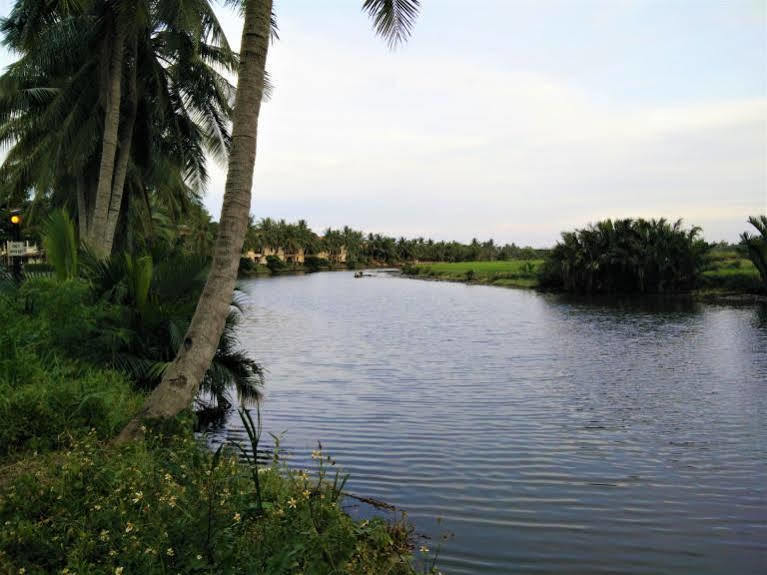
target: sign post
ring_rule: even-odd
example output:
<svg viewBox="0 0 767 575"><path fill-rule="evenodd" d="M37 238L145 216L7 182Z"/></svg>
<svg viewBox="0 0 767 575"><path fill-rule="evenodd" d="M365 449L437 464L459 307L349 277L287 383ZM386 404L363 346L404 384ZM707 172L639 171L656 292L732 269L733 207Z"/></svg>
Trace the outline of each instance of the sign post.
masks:
<svg viewBox="0 0 767 575"><path fill-rule="evenodd" d="M26 247L24 241L8 241L7 244L8 255L11 257L23 257L26 253Z"/></svg>

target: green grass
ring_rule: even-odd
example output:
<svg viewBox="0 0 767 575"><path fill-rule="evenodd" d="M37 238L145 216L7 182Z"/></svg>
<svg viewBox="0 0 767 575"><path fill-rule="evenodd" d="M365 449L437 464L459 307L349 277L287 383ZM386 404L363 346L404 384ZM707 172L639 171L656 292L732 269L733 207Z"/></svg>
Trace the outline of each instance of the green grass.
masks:
<svg viewBox="0 0 767 575"><path fill-rule="evenodd" d="M750 260L733 251L715 251L708 254L706 266L699 281L701 289L708 291L714 290L724 292L744 292L757 293L764 289L757 269Z"/></svg>
<svg viewBox="0 0 767 575"><path fill-rule="evenodd" d="M409 265L403 266L402 270L405 275L419 278L476 283L506 287L535 288L538 284L537 274L544 260L508 260L506 261L484 261L448 263L444 262ZM699 289L705 291L758 293L763 289L758 271L751 261L734 251L714 251L706 256L707 261L699 280Z"/></svg>
<svg viewBox="0 0 767 575"><path fill-rule="evenodd" d="M537 272L544 260L506 260L504 261L486 261L421 264L403 267L403 273L416 277L438 279L448 281L459 281L509 287L532 288L537 285Z"/></svg>

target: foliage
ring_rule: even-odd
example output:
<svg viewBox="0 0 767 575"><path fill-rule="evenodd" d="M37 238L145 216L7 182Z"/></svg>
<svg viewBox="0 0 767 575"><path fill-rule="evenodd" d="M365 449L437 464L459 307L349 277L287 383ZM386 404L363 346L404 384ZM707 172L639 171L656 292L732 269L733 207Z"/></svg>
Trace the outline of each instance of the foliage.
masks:
<svg viewBox="0 0 767 575"><path fill-rule="evenodd" d="M411 574L409 530L401 525L389 525L379 519L356 522L342 511L338 488L315 472L288 472L280 463L261 469L258 475L262 491L263 511L258 508L251 472L228 451L212 453L188 436L161 439L150 433L149 440L116 448L100 444L92 434L77 440L67 452L28 458L22 471L0 485L0 521L6 526L0 533L0 571L17 573L21 568L28 572L125 573L284 573L288 574L369 573Z"/></svg>
<svg viewBox="0 0 767 575"><path fill-rule="evenodd" d="M257 265L254 261L249 258L245 257L241 257L238 270L240 273L249 274L255 272Z"/></svg>
<svg viewBox="0 0 767 575"><path fill-rule="evenodd" d="M313 232L303 219L294 224L282 220L276 221L270 218L265 218L256 223L251 221L243 249L262 253L266 250L283 249L287 256L301 250L309 257L314 256L327 259L329 264L336 265L341 263L344 252L349 270L361 265L410 263L418 261L445 262L511 260L519 259L530 260L540 259L547 251L528 247L520 248L514 244L496 245L492 239L482 242L474 239L468 245L457 242L439 242L421 237L413 239L396 238L378 234L365 234L346 226L341 229L326 228L321 236Z"/></svg>
<svg viewBox="0 0 767 575"><path fill-rule="evenodd" d="M284 269L287 265L278 257L273 255L269 255L266 259L267 261L266 265L272 273L276 273Z"/></svg>
<svg viewBox="0 0 767 575"><path fill-rule="evenodd" d="M741 236L741 242L749 258L758 271L762 281L762 287L767 290L767 215L756 216L749 217L749 222L759 233L759 235L751 235L744 232Z"/></svg>
<svg viewBox="0 0 767 575"><path fill-rule="evenodd" d="M410 574L411 528L404 523L389 524L378 518L355 523L342 509L344 481L326 455L315 452L316 471L289 471L277 452L269 466L241 463L230 448L213 453L192 437L186 416L150 428L146 440L115 448L107 443L141 405L143 398L122 374L68 359L51 342L61 303L87 299L90 288L83 280L57 282L50 278L27 281L22 287L0 292L0 427L0 542L0 572L145 573L255 573L373 573ZM65 291L63 299L52 303L48 296ZM72 310L90 307L76 304Z"/></svg>
<svg viewBox="0 0 767 575"><path fill-rule="evenodd" d="M100 360L111 364L129 374L140 387L150 389L157 385L165 369L175 356L188 326L197 298L204 284L208 266L208 258L184 253L172 253L160 258L156 265L150 257L115 256L103 261L88 255L85 262L85 272L93 288L95 297L102 303L114 306L118 311L117 321L101 324L103 336L100 341L112 343L100 349ZM253 402L257 400L263 377L260 366L240 350L235 334L238 310L235 304L226 321L226 325L211 365L203 378L198 408L212 407L223 413L233 402L228 389L233 386L241 402ZM212 399L212 404L203 398ZM94 345L89 353L94 353Z"/></svg>
<svg viewBox="0 0 767 575"><path fill-rule="evenodd" d="M452 281L465 281L499 286L531 288L537 284L537 270L543 264L542 260L505 260L501 261L485 261L446 263L414 264L407 264L402 267L402 273L411 276Z"/></svg>
<svg viewBox="0 0 767 575"><path fill-rule="evenodd" d="M33 323L36 342L45 349L58 350L70 358L96 366L109 366L126 374L139 389L149 390L156 386L165 368L175 356L194 310L197 295L203 286L208 263L206 258L180 253L165 256L155 265L149 256L115 255L103 261L86 252L82 256L82 278L60 281L45 277L27 279L13 295L9 309L14 309L19 320ZM212 363L203 380L197 406L215 420L222 418L234 402L232 391L236 393L238 401L251 404L258 399L263 377L261 366L241 350L235 334L239 314L238 305L233 305Z"/></svg>
<svg viewBox="0 0 767 575"><path fill-rule="evenodd" d="M305 258L304 265L307 271L311 272L315 272L323 269L327 269L330 264L327 259L318 257L319 256L310 255Z"/></svg>
<svg viewBox="0 0 767 575"><path fill-rule="evenodd" d="M32 194L37 202L51 200L53 204L73 210L77 205L80 234L87 228L93 214L107 99L110 59L118 27L125 32L125 55L122 60L122 107L119 124L120 146L127 146L129 157L122 207L126 212L120 228L127 235L131 226L126 226L136 212L147 212L158 203L177 210L196 198L207 180L206 154L221 161L226 155L230 140L228 123L234 92L224 73L235 73L239 59L228 44L208 1L152 2L145 0L118 3L104 0L84 2L49 2L42 0L16 0L8 16L0 22L4 44L20 57L0 77L0 141L11 147L0 169L0 195L17 203Z"/></svg>
<svg viewBox="0 0 767 575"><path fill-rule="evenodd" d="M735 292L758 293L764 289L758 270L750 260L744 257L743 246L714 246L704 257L703 271L699 279L698 285L701 289L718 291Z"/></svg>
<svg viewBox="0 0 767 575"><path fill-rule="evenodd" d="M49 263L53 266L57 278L61 281L76 278L78 270L78 242L76 238L75 225L64 210L55 210L49 215L43 231L43 243Z"/></svg>
<svg viewBox="0 0 767 575"><path fill-rule="evenodd" d="M338 573L413 573L409 565L410 531L402 524L390 525L379 519L357 523L343 512L340 481L332 481L320 467L315 474L289 471L277 456L273 465L261 468L241 464L229 451L214 454L190 435L188 421L171 422L148 434L147 440L116 448L107 443L144 401L122 374L66 359L48 345L48 323L39 313L25 313L26 294L18 293L2 296L0 311L0 419L0 525L0 572L51 572L104 573L227 572L327 573L336 568ZM258 480L259 498L255 492L254 473Z"/></svg>
<svg viewBox="0 0 767 575"><path fill-rule="evenodd" d="M692 290L698 280L708 246L699 238L700 228L683 229L681 219L672 224L663 219L658 220L626 219L613 221L608 219L573 232L565 232L542 268L539 278L542 287L582 293L660 293Z"/></svg>
<svg viewBox="0 0 767 575"><path fill-rule="evenodd" d="M24 449L45 450L64 446L72 439L92 429L98 438L109 439L125 424L140 405L142 397L134 391L125 376L113 371L99 369L62 357L51 344L57 337L73 328L67 326L68 321L38 313L31 313L23 309L32 290L27 289L24 294L0 297L0 324L4 325L0 337L0 420L4 422L0 429L0 456ZM58 291L68 294L47 309L54 309L64 301L72 302L72 294L79 291L72 283L62 283ZM52 284L52 280L38 280L30 283ZM75 328L82 327L80 318L74 318ZM76 305L71 312L78 314Z"/></svg>
<svg viewBox="0 0 767 575"><path fill-rule="evenodd" d="M108 335L104 333L105 326L117 324L120 320L120 314L117 308L105 302L95 303L90 285L81 278L60 282L48 277L34 277L23 282L16 295L16 304L11 308L16 310L16 318L36 327L27 331L27 337L34 333L35 341L47 349L58 350L72 358L101 361L105 358L97 350L111 345Z"/></svg>

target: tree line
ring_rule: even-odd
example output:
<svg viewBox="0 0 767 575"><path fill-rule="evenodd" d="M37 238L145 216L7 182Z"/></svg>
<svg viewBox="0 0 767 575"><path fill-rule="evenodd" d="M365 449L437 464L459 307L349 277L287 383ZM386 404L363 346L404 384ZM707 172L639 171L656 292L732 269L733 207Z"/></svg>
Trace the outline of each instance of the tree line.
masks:
<svg viewBox="0 0 767 575"><path fill-rule="evenodd" d="M495 243L493 239L480 241L475 238L468 244L452 241L436 241L430 238L420 237L416 238L394 237L381 234L365 233L347 226L337 229L327 228L319 234L313 231L303 219L293 223L267 217L254 222L252 218L246 234L244 249L260 253L269 248L273 250L282 249L287 253L294 253L301 249L306 255L327 254L329 260L337 261L343 250L346 255L346 261L349 265L394 264L401 262L424 261L454 262L471 261L488 261L518 259L538 259L545 255L549 250L527 247L520 247L513 243L501 245Z"/></svg>
<svg viewBox="0 0 767 575"><path fill-rule="evenodd" d="M562 233L562 238L551 251L540 271L539 283L542 288L580 293L655 293L686 292L698 287L702 272L708 263L708 255L715 245L706 243L701 236L701 228L696 226L685 229L681 219L672 223L665 219L607 219L580 229ZM753 262L760 274L765 289L767 289L767 216L749 217L749 222L757 229L759 235L742 234L740 245L734 247Z"/></svg>

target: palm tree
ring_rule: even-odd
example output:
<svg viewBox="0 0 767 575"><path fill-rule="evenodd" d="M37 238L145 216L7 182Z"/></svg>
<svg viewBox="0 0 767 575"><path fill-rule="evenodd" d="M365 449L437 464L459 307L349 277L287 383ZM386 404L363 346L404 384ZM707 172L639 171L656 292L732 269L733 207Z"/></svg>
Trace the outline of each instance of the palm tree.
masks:
<svg viewBox="0 0 767 575"><path fill-rule="evenodd" d="M99 0L78 3L35 0L19 0L1 26L5 44L22 57L7 70L0 83L0 142L14 145L0 171L7 192L20 195L33 188L38 195L52 193L59 196L57 203L76 204L81 238L102 254L110 252L124 203L124 189L140 197L165 190L190 196L206 180L205 152L223 160L229 143L228 124L233 88L215 68L234 70L238 58L229 48L207 0L166 0L162 2Z"/></svg>
<svg viewBox="0 0 767 575"><path fill-rule="evenodd" d="M590 293L605 292L661 292L692 289L703 260L702 255L707 248L705 243L699 238L700 228L683 229L681 219L672 224L664 219L655 220L629 219L612 221L608 219L582 229L562 234L562 240L556 245L543 269L541 283L546 287L559 287L566 290Z"/></svg>
<svg viewBox="0 0 767 575"><path fill-rule="evenodd" d="M245 0L237 94L234 107L232 139L223 205L210 273L189 328L176 358L166 371L160 384L148 399L141 411L120 434L118 441L124 441L141 435L141 418L170 418L190 406L212 359L224 328L237 275L239 260L248 223L260 107L264 91L266 61L273 21L272 0ZM394 45L408 37L419 7L419 0L364 0L363 9L372 17L376 31Z"/></svg>
<svg viewBox="0 0 767 575"><path fill-rule="evenodd" d="M750 216L748 221L759 233L759 235L750 235L745 232L741 235L741 240L747 251L748 256L759 272L765 289L767 289L767 215Z"/></svg>

